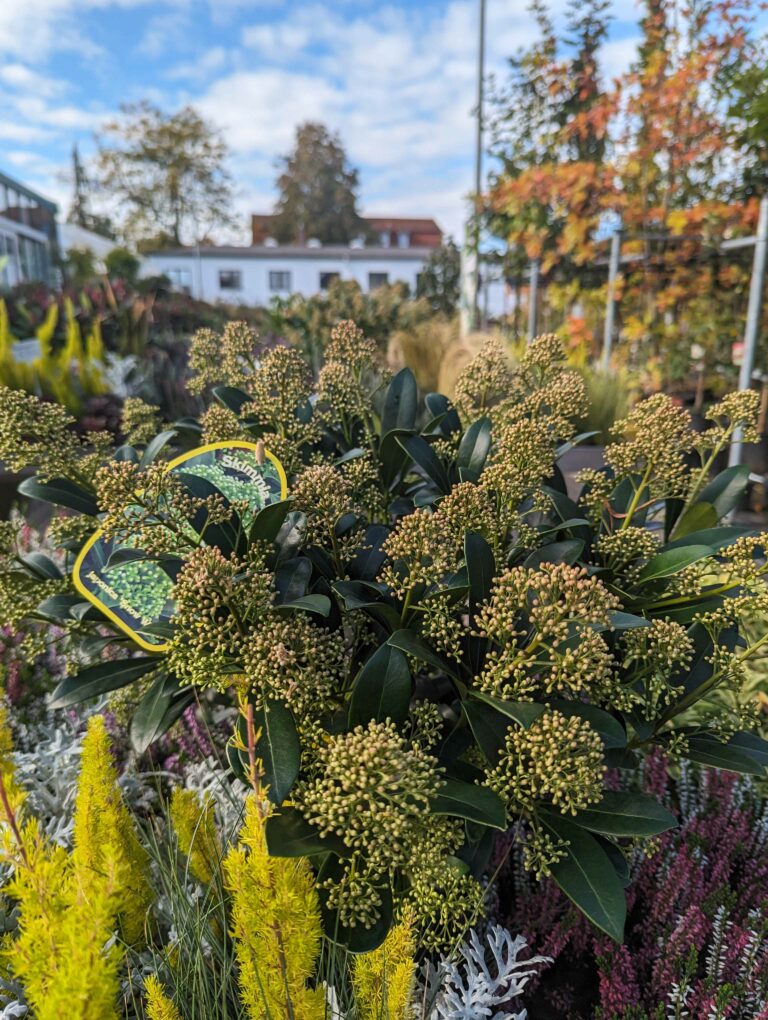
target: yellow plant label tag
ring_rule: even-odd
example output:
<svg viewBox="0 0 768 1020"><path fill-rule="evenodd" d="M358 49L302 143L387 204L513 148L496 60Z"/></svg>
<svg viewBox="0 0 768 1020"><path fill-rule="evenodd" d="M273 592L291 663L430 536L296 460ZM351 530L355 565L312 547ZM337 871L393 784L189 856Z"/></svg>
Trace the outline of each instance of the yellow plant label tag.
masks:
<svg viewBox="0 0 768 1020"><path fill-rule="evenodd" d="M162 652L168 648L167 636L175 609L172 594L175 575L181 567L181 558L168 557L163 562L147 557L143 550L128 536L118 540L98 530L84 545L77 558L73 572L73 581L78 591L146 651ZM241 517L241 527L248 530L257 512L266 506L285 499L287 494L287 480L281 462L260 444L242 441L231 441L204 445L168 462L167 470L177 475L194 496L205 496L219 492L231 502L247 503L248 509ZM190 529L195 530L193 522L189 522Z"/></svg>

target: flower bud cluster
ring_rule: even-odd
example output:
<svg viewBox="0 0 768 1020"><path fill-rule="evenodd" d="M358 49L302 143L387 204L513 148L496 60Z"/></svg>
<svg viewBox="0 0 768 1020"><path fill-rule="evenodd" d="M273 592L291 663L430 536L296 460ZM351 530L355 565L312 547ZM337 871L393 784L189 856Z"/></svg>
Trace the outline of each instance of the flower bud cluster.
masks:
<svg viewBox="0 0 768 1020"><path fill-rule="evenodd" d="M500 339L493 337L487 340L478 353L461 372L455 384L455 404L464 421L472 421L485 414L497 403L506 397L513 383L513 372L510 358Z"/></svg>
<svg viewBox="0 0 768 1020"><path fill-rule="evenodd" d="M409 910L415 927L419 934L419 945L431 951L449 951L464 933L483 915L484 889L454 854L464 840L463 824L456 819L436 818L431 821L430 832L414 847L407 870L409 886L405 899L405 909Z"/></svg>
<svg viewBox="0 0 768 1020"><path fill-rule="evenodd" d="M335 835L342 838L350 850L364 853L373 868L382 874L397 866L407 865L414 842L421 834L427 821L430 802L438 792L441 783L437 761L415 744L410 744L399 735L393 723L370 722L366 727L358 726L350 732L334 736L319 754L317 778L309 782L297 795L297 803L305 817L325 835Z"/></svg>
<svg viewBox="0 0 768 1020"><path fill-rule="evenodd" d="M343 515L356 510L352 500L352 487L347 477L331 464L322 464L304 469L295 480L292 487L295 508L305 513L307 522L306 529L307 541L311 544L324 544L334 546L336 526Z"/></svg>
<svg viewBox="0 0 768 1020"><path fill-rule="evenodd" d="M51 477L77 475L83 452L77 436L72 429L75 421L64 407L56 403L45 402L23 391L0 387L0 458L13 472L35 467L40 478L45 480Z"/></svg>
<svg viewBox="0 0 768 1020"><path fill-rule="evenodd" d="M239 418L235 412L219 404L213 404L205 411L200 420L202 427L202 437L204 444L251 438L244 428Z"/></svg>
<svg viewBox="0 0 768 1020"><path fill-rule="evenodd" d="M663 394L656 394L637 404L625 419L617 424L614 431L621 435L623 439L606 447L605 460L613 469L617 480L628 477L641 478L649 493L650 498L662 498L672 496L685 496L688 478L685 456L693 447L694 437L688 412L676 405L671 398Z"/></svg>
<svg viewBox="0 0 768 1020"><path fill-rule="evenodd" d="M622 696L613 672L613 659L605 640L596 628L609 628L611 613L620 607L619 600L594 577L589 577L584 567L544 563L537 569L518 567L510 569L497 578L489 600L481 608L477 616L478 633L492 643L479 683L481 688L493 694L514 699L527 699L539 692L575 695L585 692L594 702Z"/></svg>
<svg viewBox="0 0 768 1020"><path fill-rule="evenodd" d="M137 397L127 397L123 403L121 419L121 427L126 443L132 445L148 443L157 433L160 428L160 408L153 404L148 403Z"/></svg>
<svg viewBox="0 0 768 1020"><path fill-rule="evenodd" d="M182 682L223 689L233 683L243 672L242 663L250 631L249 625L261 620L272 604L272 574L266 570L262 556L253 548L245 560L232 555L227 558L216 546L200 546L189 553L177 578L173 591L176 607L174 619L175 630L168 656L169 664Z"/></svg>
<svg viewBox="0 0 768 1020"><path fill-rule="evenodd" d="M259 344L256 332L245 322L237 321L226 324L221 335L208 328L198 330L191 339L189 354L189 367L191 374L189 385L191 392L200 393L209 385L220 383L239 388L248 388L257 361Z"/></svg>
<svg viewBox="0 0 768 1020"><path fill-rule="evenodd" d="M197 546L201 540L189 522L204 510L208 524L221 523L231 518L232 509L219 493L203 498L194 497L185 488L180 478L167 471L164 463L156 462L143 469L131 461L110 461L96 472L94 479L99 507L104 514L102 528L106 536L142 549L149 555L164 553L178 554L181 549Z"/></svg>
<svg viewBox="0 0 768 1020"><path fill-rule="evenodd" d="M632 572L626 569L638 562L638 573L640 566L658 552L660 543L656 535L646 528L629 525L626 529L607 534L600 535L597 542L597 551L606 567L615 572L621 571L623 578L632 577Z"/></svg>
<svg viewBox="0 0 768 1020"><path fill-rule="evenodd" d="M408 742L399 735L393 723L372 722L346 733L332 736L327 744L319 750L314 777L295 791L295 803L306 819L325 836L334 835L343 839L351 854L347 867L348 880L357 875L372 887L389 880L395 868L408 868L415 847L430 825L429 806L441 786L440 771L435 759L416 744ZM346 910L364 911L352 922L370 926L378 915L378 904L363 899L358 903L346 902Z"/></svg>
<svg viewBox="0 0 768 1020"><path fill-rule="evenodd" d="M567 718L557 710L547 710L526 729L514 725L508 730L504 750L496 766L487 770L487 785L501 796L507 804L510 816L521 809L532 810L541 802L549 803L563 814L574 814L602 800L605 769L603 762L604 748L600 737L587 721L577 716Z"/></svg>
<svg viewBox="0 0 768 1020"><path fill-rule="evenodd" d="M706 416L713 424L711 428L704 431L696 445L708 449L722 446L729 441L735 429L739 428L741 441L745 443L756 443L760 441L760 435L757 428L760 409L760 397L758 391L749 389L729 393L709 409Z"/></svg>
<svg viewBox="0 0 768 1020"><path fill-rule="evenodd" d="M280 700L292 709L297 718L321 714L330 707L334 693L339 689L347 667L347 653L342 630L333 632L312 623L309 614L297 613L286 616L272 610L260 614L256 626L251 628L241 647L243 670L248 686L255 696L257 705L265 698Z"/></svg>

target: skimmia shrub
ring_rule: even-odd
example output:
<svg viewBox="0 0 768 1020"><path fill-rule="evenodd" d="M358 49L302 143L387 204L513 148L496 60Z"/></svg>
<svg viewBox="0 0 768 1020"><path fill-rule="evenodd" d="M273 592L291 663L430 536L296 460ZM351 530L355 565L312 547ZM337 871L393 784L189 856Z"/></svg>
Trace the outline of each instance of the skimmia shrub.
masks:
<svg viewBox="0 0 768 1020"><path fill-rule="evenodd" d="M587 411L582 381L565 367L558 339L546 335L534 341L513 371L498 343L489 343L466 368L456 386L456 404L433 392L421 399L408 369L386 379L377 366L375 348L351 322L335 328L316 382L298 351L281 347L256 360L256 337L243 323L197 334L191 353L195 389L212 399L201 420L179 420L147 441L117 449L75 439L64 414L21 394L4 394L0 406L0 458L37 470L20 492L53 503L66 565L9 551L2 596L39 620L53 622L100 661L63 679L53 700L64 707L140 680L147 687L130 724L135 746L143 750L197 698L237 704L238 715L227 758L241 778L256 765L272 806L264 831L270 855L311 861L327 943L365 953L380 946L394 924L408 916L418 946L435 951L451 948L481 913L494 834L509 831L524 844L524 864L536 877L549 876L606 935L620 941L625 923L626 856L676 823L658 797L612 788L605 778L612 767L633 772L654 749L739 772L764 775L768 745L750 732L756 707L744 691L745 665L768 638L742 639L741 618L768 609L762 538L725 522L749 482L747 468L712 469L737 428L745 442L755 439L756 393L732 393L711 411L710 427L694 432L686 412L662 395L641 402L616 428L601 470L585 472L570 492L557 461L580 437L571 424ZM151 561L173 578L173 613L155 628L164 650L138 655L127 637L73 590L67 570L90 529L132 538L131 562ZM287 469L288 497L253 513L209 480L165 471L168 460L203 443L260 439ZM251 718L256 736L249 744L245 721Z"/></svg>

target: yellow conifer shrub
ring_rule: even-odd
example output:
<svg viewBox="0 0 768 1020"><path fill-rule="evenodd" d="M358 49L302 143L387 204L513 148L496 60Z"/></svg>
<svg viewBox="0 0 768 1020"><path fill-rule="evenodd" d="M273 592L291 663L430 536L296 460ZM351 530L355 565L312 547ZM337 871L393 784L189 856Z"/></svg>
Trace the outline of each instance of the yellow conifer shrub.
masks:
<svg viewBox="0 0 768 1020"><path fill-rule="evenodd" d="M4 711L0 711L0 770L6 826L3 831L2 858L13 866L13 873L3 890L19 907L18 935L3 943L2 956L21 983L37 1020L116 1020L121 954L117 944L108 944L114 929L117 904L116 891L119 887L115 857L104 847L101 872L79 870L66 850L47 841L36 819L22 817L24 796L15 779L11 757L12 745Z"/></svg>
<svg viewBox="0 0 768 1020"><path fill-rule="evenodd" d="M146 1002L146 1010L147 1020L182 1020L181 1014L171 999L166 995L160 982L156 976L152 975L145 980Z"/></svg>
<svg viewBox="0 0 768 1020"><path fill-rule="evenodd" d="M200 882L204 884L210 883L217 871L221 855L220 847L215 828L213 798L209 795L205 796L202 803L194 791L177 788L173 791L170 808L171 821L181 850L188 859L191 873Z"/></svg>
<svg viewBox="0 0 768 1020"><path fill-rule="evenodd" d="M353 965L353 985L359 1020L403 1020L407 1017L413 991L415 972L414 964L415 942L412 921L406 916L402 922L392 928L381 946L372 952L356 956Z"/></svg>
<svg viewBox="0 0 768 1020"><path fill-rule="evenodd" d="M122 799L117 782L117 772L111 755L109 739L102 716L91 716L83 747L74 822L74 839L73 862L78 872L99 874L103 871L107 852L113 854L116 860L119 887L116 891L122 936L130 945L141 939L152 898L152 892L147 879L149 857L138 841L130 815Z"/></svg>
<svg viewBox="0 0 768 1020"><path fill-rule="evenodd" d="M263 831L263 818L258 795L251 795L246 802L245 819L238 845L231 849L224 860L225 884L231 895L231 920L240 972L241 997L251 1020L326 1020L325 997L323 988L309 989L307 985L319 953L321 934L320 907L312 873L306 860L269 857Z"/></svg>

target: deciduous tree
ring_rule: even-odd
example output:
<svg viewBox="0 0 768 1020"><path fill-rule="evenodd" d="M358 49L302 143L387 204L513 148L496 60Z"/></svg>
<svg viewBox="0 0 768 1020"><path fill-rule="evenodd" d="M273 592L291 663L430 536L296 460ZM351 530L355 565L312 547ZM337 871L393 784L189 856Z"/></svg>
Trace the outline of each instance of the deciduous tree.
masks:
<svg viewBox="0 0 768 1020"><path fill-rule="evenodd" d="M232 185L226 166L227 148L220 135L190 106L168 115L148 101L123 105L121 116L105 125L100 139L97 169L101 190L118 207L125 211L123 226L126 236L138 243L149 241L177 245L199 241L211 230L231 223Z"/></svg>

